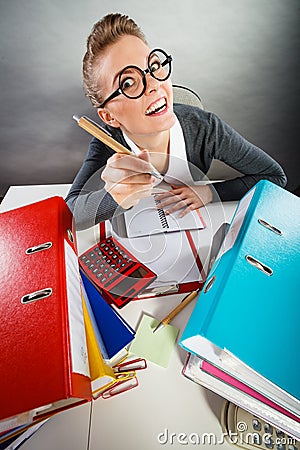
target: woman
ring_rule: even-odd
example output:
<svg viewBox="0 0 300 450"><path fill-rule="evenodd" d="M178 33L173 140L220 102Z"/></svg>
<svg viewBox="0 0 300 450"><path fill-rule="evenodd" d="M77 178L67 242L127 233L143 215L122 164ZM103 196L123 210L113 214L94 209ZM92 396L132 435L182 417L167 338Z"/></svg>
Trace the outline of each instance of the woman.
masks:
<svg viewBox="0 0 300 450"><path fill-rule="evenodd" d="M164 50L158 49L151 51L143 33L133 20L122 14L109 14L95 24L87 42L87 49L83 62L83 74L85 91L112 137L136 153L138 157L118 154L96 139L92 139L86 158L74 181L66 200L74 215L78 229L86 228L123 212L137 203L142 198L150 195L157 180L152 176L150 163L161 173L172 189L160 195L160 205L168 213L180 210L181 216L212 201L218 197L223 201L238 200L255 184L261 179L267 179L281 186L286 186L286 177L281 167L268 155L242 137L214 114L188 105L173 105L171 74L172 57ZM213 159L219 159L245 175L219 183L194 186L195 182L201 180L208 170Z"/></svg>

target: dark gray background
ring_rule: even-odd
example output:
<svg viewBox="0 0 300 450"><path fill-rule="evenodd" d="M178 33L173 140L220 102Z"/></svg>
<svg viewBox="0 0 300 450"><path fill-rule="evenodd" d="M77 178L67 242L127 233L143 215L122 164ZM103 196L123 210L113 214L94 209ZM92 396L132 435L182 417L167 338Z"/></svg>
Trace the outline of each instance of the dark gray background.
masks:
<svg viewBox="0 0 300 450"><path fill-rule="evenodd" d="M284 168L288 176L288 188L293 191L299 184L299 49L300 45L299 0L171 0L144 2L137 0L120 1L72 0L0 0L0 77L1 81L0 106L0 196L4 195L10 185L61 183L70 183L80 166L86 152L90 136L78 127L72 119L73 114L87 114L94 119L96 113L82 92L81 63L87 37L93 24L108 12L121 12L129 14L141 25L152 47L159 46L171 52L174 58L173 82L191 87L200 94L207 109L216 113L248 139L273 156Z"/></svg>

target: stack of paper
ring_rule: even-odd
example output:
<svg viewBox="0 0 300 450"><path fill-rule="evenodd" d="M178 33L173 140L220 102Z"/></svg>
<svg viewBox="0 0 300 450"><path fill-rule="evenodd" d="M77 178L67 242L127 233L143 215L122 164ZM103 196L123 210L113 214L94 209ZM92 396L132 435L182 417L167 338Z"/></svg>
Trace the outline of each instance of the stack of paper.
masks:
<svg viewBox="0 0 300 450"><path fill-rule="evenodd" d="M180 341L180 345L192 354L184 370L185 375L229 399L295 437L300 439L300 388L299 317L300 305L299 301L300 283L299 275L300 257L300 199L287 191L267 181L260 181L241 201L237 209L223 244Z"/></svg>

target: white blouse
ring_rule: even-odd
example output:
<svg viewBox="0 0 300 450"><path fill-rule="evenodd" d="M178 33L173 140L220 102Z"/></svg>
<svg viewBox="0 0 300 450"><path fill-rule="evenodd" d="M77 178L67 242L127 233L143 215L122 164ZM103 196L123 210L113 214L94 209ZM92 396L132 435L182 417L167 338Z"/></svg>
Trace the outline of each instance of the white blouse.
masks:
<svg viewBox="0 0 300 450"><path fill-rule="evenodd" d="M164 181L169 184L188 185L193 185L194 181L192 177L190 172L186 155L185 143L184 138L183 132L180 124L177 118L176 119L175 124L171 127L170 132L170 138L169 163L168 168L164 176ZM125 140L131 149L135 154L139 154L140 151L136 144L123 132Z"/></svg>

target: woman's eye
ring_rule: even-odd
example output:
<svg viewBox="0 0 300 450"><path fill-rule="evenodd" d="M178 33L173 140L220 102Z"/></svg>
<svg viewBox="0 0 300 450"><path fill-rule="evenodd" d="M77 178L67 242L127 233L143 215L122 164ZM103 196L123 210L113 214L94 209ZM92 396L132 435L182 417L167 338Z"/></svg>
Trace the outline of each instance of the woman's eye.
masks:
<svg viewBox="0 0 300 450"><path fill-rule="evenodd" d="M132 78L127 78L123 80L122 79L121 86L122 90L126 90L130 88L134 85L134 79Z"/></svg>
<svg viewBox="0 0 300 450"><path fill-rule="evenodd" d="M161 68L161 64L160 61L155 61L151 63L151 68L150 66L151 72L154 72L160 69Z"/></svg>

